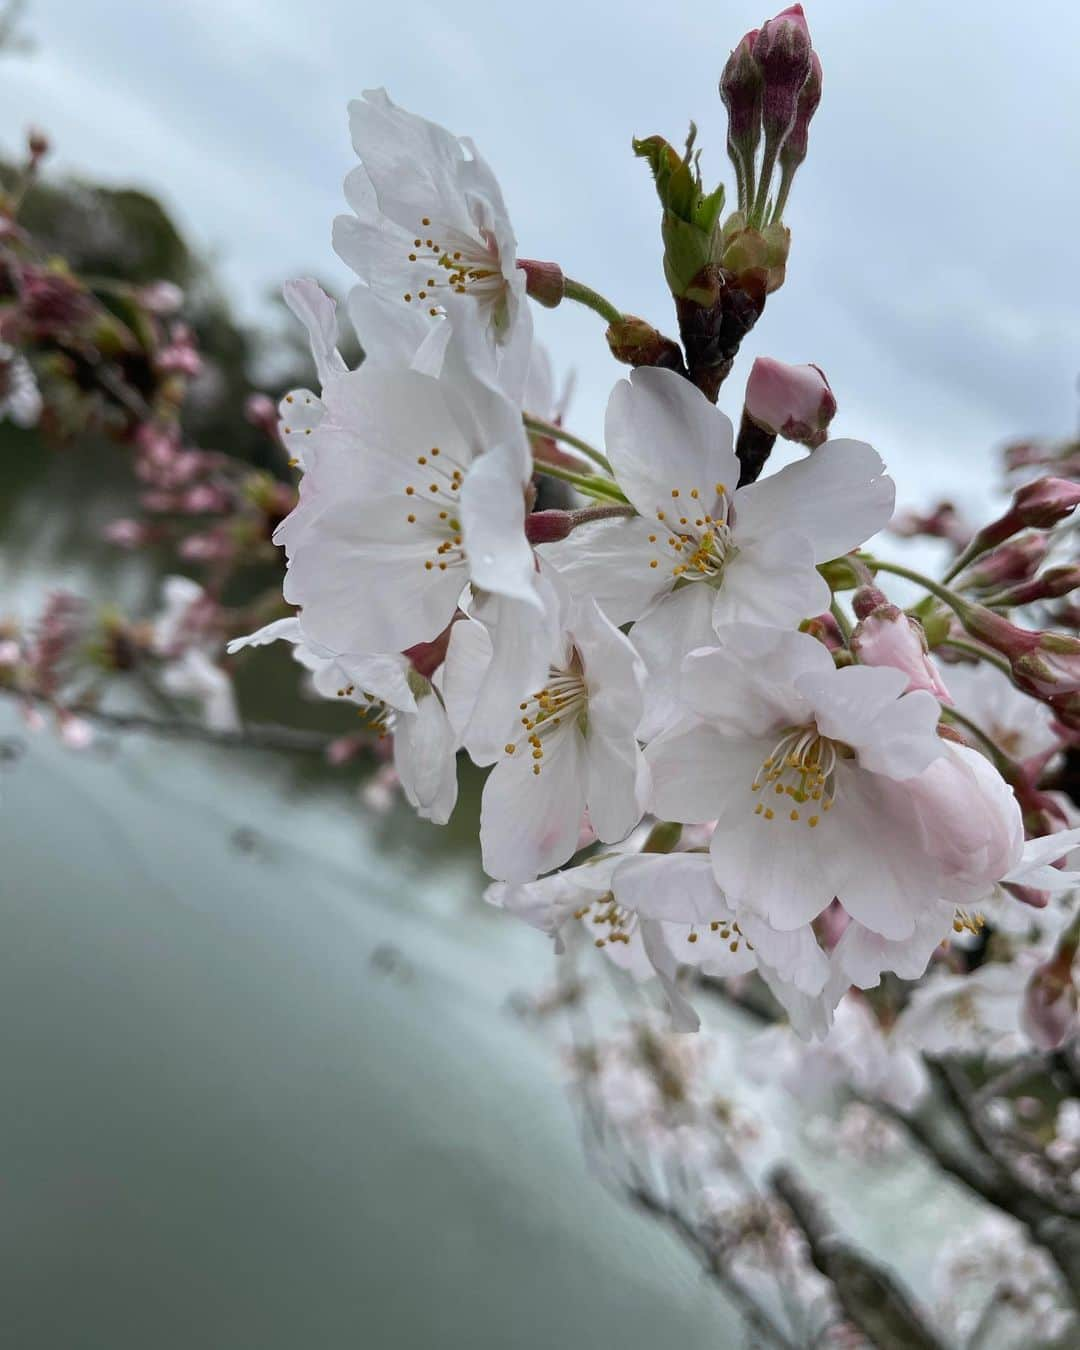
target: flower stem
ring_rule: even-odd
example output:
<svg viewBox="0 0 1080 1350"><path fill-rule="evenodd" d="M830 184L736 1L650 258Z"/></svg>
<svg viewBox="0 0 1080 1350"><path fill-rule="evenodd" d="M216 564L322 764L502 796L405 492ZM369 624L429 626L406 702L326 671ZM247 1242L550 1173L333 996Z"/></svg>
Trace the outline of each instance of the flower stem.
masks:
<svg viewBox="0 0 1080 1350"><path fill-rule="evenodd" d="M571 513L573 518L571 528L573 529L585 524L595 521L616 518L631 518L638 514L632 505L613 502L609 505L599 505L592 507L582 508Z"/></svg>
<svg viewBox="0 0 1080 1350"><path fill-rule="evenodd" d="M830 604L830 610L844 639L845 643L849 645L852 634L852 627L840 604L834 596Z"/></svg>
<svg viewBox="0 0 1080 1350"><path fill-rule="evenodd" d="M571 433L561 426L527 413L522 413L522 419L526 430L533 434L564 442L590 459L609 474L612 472L610 463L604 455L585 441Z"/></svg>
<svg viewBox="0 0 1080 1350"><path fill-rule="evenodd" d="M753 202L748 223L750 227L756 229L762 226L768 201L768 192L775 165L779 146L767 139L763 155L761 173L757 188L756 196Z"/></svg>
<svg viewBox="0 0 1080 1350"><path fill-rule="evenodd" d="M882 571L902 577L913 582L935 595L962 617L965 611L970 611L970 607L965 600L947 587L929 578L918 572L898 564L877 559L861 553L857 558L875 571Z"/></svg>
<svg viewBox="0 0 1080 1350"><path fill-rule="evenodd" d="M571 299L592 309L611 324L621 322L623 314L610 302L597 292L584 284L567 277L564 282L564 298Z"/></svg>
<svg viewBox="0 0 1080 1350"><path fill-rule="evenodd" d="M783 212L786 206L790 190L795 175L796 165L785 165L782 172L780 185L774 207L771 216L771 224L781 223Z"/></svg>
<svg viewBox="0 0 1080 1350"><path fill-rule="evenodd" d="M995 653L961 638L949 637L939 644L986 662L995 666L1011 679L1012 675L1011 668L1007 660Z"/></svg>
<svg viewBox="0 0 1080 1350"><path fill-rule="evenodd" d="M582 493L595 499L623 504L628 504L626 498L612 481L593 475L579 474L541 460L534 460L533 468L534 472L570 483Z"/></svg>

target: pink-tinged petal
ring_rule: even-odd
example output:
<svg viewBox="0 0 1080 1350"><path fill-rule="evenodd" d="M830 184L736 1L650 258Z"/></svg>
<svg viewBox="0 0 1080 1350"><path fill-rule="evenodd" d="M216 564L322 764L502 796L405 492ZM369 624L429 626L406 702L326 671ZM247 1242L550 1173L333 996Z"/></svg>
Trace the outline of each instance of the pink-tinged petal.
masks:
<svg viewBox="0 0 1080 1350"><path fill-rule="evenodd" d="M589 730L613 738L633 738L643 713L642 688L645 676L643 664L632 643L600 610L593 599L575 605L570 615L569 624L577 650L582 660L589 701L588 710Z"/></svg>
<svg viewBox="0 0 1080 1350"><path fill-rule="evenodd" d="M249 647L260 647L281 640L297 643L301 642L303 638L298 617L291 616L274 621L247 635L233 639L227 645L226 650L230 655Z"/></svg>
<svg viewBox="0 0 1080 1350"><path fill-rule="evenodd" d="M798 676L796 687L813 706L820 733L855 748L860 764L868 770L898 779L912 778L945 753L943 744L936 732L940 709L934 697L922 690L904 694L908 679L905 673L890 667L850 667L826 674Z"/></svg>
<svg viewBox="0 0 1080 1350"><path fill-rule="evenodd" d="M734 921L734 917L716 883L709 857L705 854L673 853L669 854L638 854L622 861L612 877L611 886L617 901L622 907L634 911L644 918L660 920L674 924L707 926L714 921Z"/></svg>
<svg viewBox="0 0 1080 1350"><path fill-rule="evenodd" d="M336 303L313 279L299 279L284 283L283 294L285 302L294 315L304 324L309 336L312 354L320 382L325 386L336 375L344 372L347 368L337 348L337 332Z"/></svg>
<svg viewBox="0 0 1080 1350"><path fill-rule="evenodd" d="M946 743L946 754L917 778L904 783L905 793L924 830L923 851L933 856L943 870L943 878L935 894L960 905L978 903L991 886L1013 870L1023 857L1023 824L1020 809L1012 790L988 759L969 747Z"/></svg>
<svg viewBox="0 0 1080 1350"><path fill-rule="evenodd" d="M1045 890L1069 889L1080 884L1080 872L1058 869L1053 864L1065 859L1070 852L1080 845L1080 829L1068 829L1046 836L1027 841L1024 845L1021 860L1001 879Z"/></svg>
<svg viewBox="0 0 1080 1350"><path fill-rule="evenodd" d="M894 972L900 979L913 980L921 978L935 949L952 931L953 907L936 900L917 918L913 934L905 940L890 940L854 921L849 924L835 949L834 958L852 984L862 989L877 987L884 971Z"/></svg>
<svg viewBox="0 0 1080 1350"><path fill-rule="evenodd" d="M719 634L727 624L741 622L788 628L828 609L831 596L828 584L816 569L814 550L809 540L795 533L778 532L748 541L725 566L722 586L717 590L713 612L713 624Z"/></svg>
<svg viewBox="0 0 1080 1350"><path fill-rule="evenodd" d="M539 547L541 556L559 571L572 593L591 595L613 623L620 625L639 618L655 597L670 588L672 577L648 565L655 554L648 535L655 533L656 525L640 518L600 521L578 527L564 541Z"/></svg>
<svg viewBox="0 0 1080 1350"><path fill-rule="evenodd" d="M473 693L473 712L463 732L466 749L478 764L490 763L501 756L504 745L520 735L520 702L545 683L561 637L557 622L557 600L542 574L536 580L542 604L539 614L532 604L510 597L489 594L479 599L472 611L487 629L491 640L491 660Z"/></svg>
<svg viewBox="0 0 1080 1350"><path fill-rule="evenodd" d="M733 449L732 423L691 383L672 371L645 367L635 370L630 381L619 381L610 396L605 423L605 447L618 481L641 514L652 517L659 510L670 511L673 491L688 497L694 491L703 504L715 501L717 483L724 483L730 493L738 479L739 465Z"/></svg>
<svg viewBox="0 0 1080 1350"><path fill-rule="evenodd" d="M759 972L773 994L784 1009L793 1030L802 1041L823 1040L833 1028L835 1011L848 987L847 981L841 976L834 974L819 995L808 995L781 977L777 971L762 961L758 965Z"/></svg>
<svg viewBox="0 0 1080 1350"><path fill-rule="evenodd" d="M832 658L825 646L806 634L761 626L741 625L726 627L713 649L694 652L684 660L680 694L685 704L720 730L740 738L764 735L774 727L809 720L813 710L811 703L797 691L799 678L815 674L827 680L836 674Z"/></svg>
<svg viewBox="0 0 1080 1350"><path fill-rule="evenodd" d="M672 1020L672 1029L678 1032L696 1032L700 1026L700 1020L694 1009L678 987L678 962L666 943L662 925L646 920L641 923L641 937L646 952L661 983L669 1004Z"/></svg>
<svg viewBox="0 0 1080 1350"><path fill-rule="evenodd" d="M456 740L439 697L433 691L420 698L416 714L400 716L393 731L394 761L406 798L422 818L442 826L450 819L457 797Z"/></svg>
<svg viewBox="0 0 1080 1350"><path fill-rule="evenodd" d="M409 683L411 667L408 659L398 652L382 655L354 656L346 653L333 656L333 664L336 668L335 679L339 688L344 676L345 682L391 708L407 713L415 712L416 701ZM305 642L298 645L294 654L300 661L305 646L311 646ZM336 689L323 690L324 695L336 696ZM315 661L320 660L318 649L311 649ZM302 661L310 669L314 668L310 661Z"/></svg>
<svg viewBox="0 0 1080 1350"><path fill-rule="evenodd" d="M364 365L389 370L412 369L436 377L441 371L447 343L452 333L448 324L432 324L429 317L401 301L398 295L388 296L365 285L352 287L346 302L348 315L364 351ZM351 217L342 219L356 224Z"/></svg>
<svg viewBox="0 0 1080 1350"><path fill-rule="evenodd" d="M715 819L736 790L743 786L748 798L752 775L740 774L740 763L733 763L733 742L703 723L687 729L678 729L656 738L647 748L645 754L652 778L652 810L661 818L689 824L702 824ZM771 740L760 751L754 767L758 768L772 744ZM754 754L762 743L755 741L747 755ZM723 887L723 877L718 873L718 878Z"/></svg>
<svg viewBox="0 0 1080 1350"><path fill-rule="evenodd" d="M496 446L479 457L466 476L460 494L460 509L471 581L480 589L526 602L541 610L542 605L535 587L535 559L524 533L525 502L520 459L516 446Z"/></svg>
<svg viewBox="0 0 1080 1350"><path fill-rule="evenodd" d="M439 125L415 115L394 104L383 89L364 91L362 98L349 103L350 129L355 151L363 163L380 211L406 231L416 231L424 217L434 217L443 223L467 231L473 226L459 182L459 173L466 157L459 139Z"/></svg>
<svg viewBox="0 0 1080 1350"><path fill-rule="evenodd" d="M813 832L823 848L829 845L828 868L834 892L853 919L883 936L899 942L910 938L914 932L917 918L942 892L943 870L941 863L927 851L925 831L913 806L907 784L900 784L842 762L837 769L837 805Z"/></svg>
<svg viewBox="0 0 1080 1350"><path fill-rule="evenodd" d="M324 517L292 560L282 588L287 601L303 607L305 634L325 647L350 650L402 651L418 643L432 640L451 619L466 579L461 568L450 568L445 572L426 570L424 565L432 556L435 548L421 537L411 546L359 542L365 535L345 513L338 511Z"/></svg>
<svg viewBox="0 0 1080 1350"><path fill-rule="evenodd" d="M662 732L686 711L682 703L680 666L683 656L699 648L712 646L716 641L712 623L713 590L701 584L691 584L682 590L662 595L633 627L631 638L646 668L645 714L639 730L644 740Z"/></svg>
<svg viewBox="0 0 1080 1350"><path fill-rule="evenodd" d="M764 538L776 532L794 532L810 539L818 563L840 556L866 541L887 524L894 510L895 486L880 457L869 445L853 440L830 440L811 455L737 491L735 498L735 541Z"/></svg>
<svg viewBox="0 0 1080 1350"><path fill-rule="evenodd" d="M560 928L581 908L607 894L613 872L624 860L623 855L612 854L560 872L522 883L497 882L488 887L484 896L486 902L513 913L530 925L551 936L557 936Z"/></svg>
<svg viewBox="0 0 1080 1350"><path fill-rule="evenodd" d="M590 821L600 840L607 844L623 840L640 821L647 803L650 789L650 778L644 757L632 735L612 736L591 729L586 741L586 794Z"/></svg>
<svg viewBox="0 0 1080 1350"><path fill-rule="evenodd" d="M503 759L492 769L484 788L481 811L481 840L484 870L489 876L508 881L527 881L564 863L576 850L580 826L585 807L585 779L584 746L577 730L569 727L545 740L543 764L540 774L533 774L534 762L525 748Z"/></svg>
<svg viewBox="0 0 1080 1350"><path fill-rule="evenodd" d="M476 707L477 694L492 659L492 640L485 625L473 619L460 619L452 626L445 660L440 674L442 693L449 720L465 747L470 749L464 734ZM497 756L495 751L489 760L480 759L479 763L490 762Z"/></svg>
<svg viewBox="0 0 1080 1350"><path fill-rule="evenodd" d="M816 998L824 990L831 973L830 961L819 945L812 929L809 925L786 931L777 930L755 913L740 912L738 921L743 934L750 942L760 961L773 969L779 978L805 994Z"/></svg>

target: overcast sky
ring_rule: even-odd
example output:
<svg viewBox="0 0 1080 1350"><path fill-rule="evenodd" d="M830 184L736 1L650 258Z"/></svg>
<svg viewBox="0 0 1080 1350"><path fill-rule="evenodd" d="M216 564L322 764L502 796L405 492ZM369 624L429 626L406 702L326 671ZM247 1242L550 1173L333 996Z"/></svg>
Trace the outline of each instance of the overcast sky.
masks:
<svg viewBox="0 0 1080 1350"><path fill-rule="evenodd" d="M729 176L717 79L730 47L769 13L758 0L574 0L375 3L368 0L33 0L25 23L38 45L31 57L5 58L0 74L0 146L10 154L29 121L47 127L57 146L55 164L110 183L140 185L163 197L198 248L212 253L242 314L258 318L265 294L288 276L314 273L345 292L349 275L330 250L330 227L351 160L344 105L366 87L385 85L397 102L474 138L501 178L523 256L551 258L622 306L673 330L670 300L660 274L657 205L646 167L630 154L630 135L658 133L680 143L690 117L698 121L707 179ZM930 0L806 0L807 16L824 68L824 97L787 215L794 236L788 282L767 309L721 399L734 418L750 358L759 353L822 365L840 401L835 431L871 440L889 460L905 501L965 490L1002 440L1033 432L1065 434L1075 429L1080 342L1080 122L1075 91L1080 16L1064 2L985 0L943 6ZM566 305L540 322L558 366L579 372L574 423L583 434L598 435L607 393L620 372L605 352L600 319Z"/></svg>

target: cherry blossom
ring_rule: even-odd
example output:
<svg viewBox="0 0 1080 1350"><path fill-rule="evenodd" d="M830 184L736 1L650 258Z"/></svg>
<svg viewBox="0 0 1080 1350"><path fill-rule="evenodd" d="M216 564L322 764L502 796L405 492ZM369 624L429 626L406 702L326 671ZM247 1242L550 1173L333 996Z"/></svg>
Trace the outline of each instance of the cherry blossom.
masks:
<svg viewBox="0 0 1080 1350"><path fill-rule="evenodd" d="M682 694L694 717L657 737L646 752L654 777L654 809L665 818L686 821L718 820L710 846L720 887L782 929L793 929L814 919L838 896L850 916L881 937L894 941L914 937L919 916L941 899L966 898L1001 877L1022 842L1018 808L985 760L973 752L943 769L934 766L948 752L936 733L939 705L925 690L906 693L907 675L891 668L835 667L827 649L810 636L742 625L731 628L722 646L693 654L685 661ZM973 836L977 851L968 855L933 818L939 812ZM980 819L992 807L989 827Z"/></svg>
<svg viewBox="0 0 1080 1350"><path fill-rule="evenodd" d="M727 623L740 621L787 627L829 608L829 589L816 566L862 543L887 523L893 508L894 488L877 453L855 441L829 441L808 458L754 484L738 488L739 469L730 422L697 389L670 370L644 368L616 386L606 410L606 451L619 484L640 515L631 520L599 521L576 530L566 541L544 547L544 552L572 587L592 594L615 624L636 620L634 639L650 674L651 714L646 731L657 730L669 713L679 654L710 644Z"/></svg>
<svg viewBox="0 0 1080 1350"><path fill-rule="evenodd" d="M437 688L413 669L407 657L401 654L357 656L333 652L312 642L304 633L299 618L281 619L229 644L230 653L280 640L292 643L294 658L310 673L313 690L323 698L345 700L358 706L368 727L382 736L392 735L394 766L406 798L421 817L442 825L448 821L457 799L456 741Z"/></svg>
<svg viewBox="0 0 1080 1350"><path fill-rule="evenodd" d="M496 347L506 387L519 397L528 371L532 323L525 297L525 276L517 266L515 238L498 183L473 143L396 106L382 89L367 91L349 106L351 137L361 164L348 175L344 191L353 215L338 216L334 228L334 247L371 294L413 311L430 326L447 314L449 296L467 296L473 304L456 310L456 322L478 324ZM367 322L374 312L362 296L349 304L364 347L369 345Z"/></svg>
<svg viewBox="0 0 1080 1350"><path fill-rule="evenodd" d="M599 838L608 844L623 839L642 818L649 778L635 734L643 712L641 663L632 646L591 600L571 607L560 652L555 655L543 686L520 701L517 735L507 742L485 785L481 816L481 841L485 871L498 879L526 881L566 861L575 849L584 810Z"/></svg>

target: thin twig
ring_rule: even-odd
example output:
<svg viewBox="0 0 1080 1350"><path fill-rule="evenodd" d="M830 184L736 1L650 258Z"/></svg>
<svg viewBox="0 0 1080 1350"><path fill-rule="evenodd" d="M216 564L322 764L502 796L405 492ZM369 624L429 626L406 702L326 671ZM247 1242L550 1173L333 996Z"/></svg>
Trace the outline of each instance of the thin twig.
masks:
<svg viewBox="0 0 1080 1350"><path fill-rule="evenodd" d="M330 734L270 723L246 723L235 730L216 730L184 718L163 718L135 712L127 713L108 711L96 707L75 705L60 707L48 696L12 689L1 689L1 693L13 699L51 707L60 712L92 721L111 730L143 733L168 739L185 740L231 749L297 752L323 755L340 734Z"/></svg>

